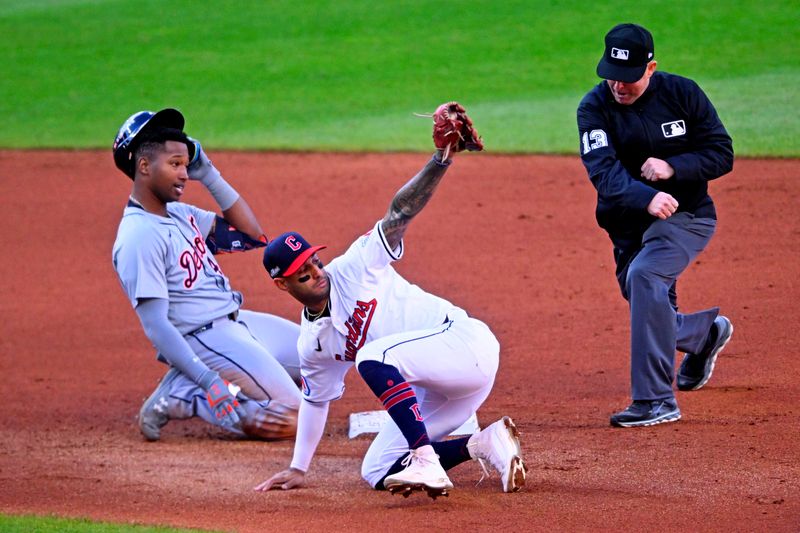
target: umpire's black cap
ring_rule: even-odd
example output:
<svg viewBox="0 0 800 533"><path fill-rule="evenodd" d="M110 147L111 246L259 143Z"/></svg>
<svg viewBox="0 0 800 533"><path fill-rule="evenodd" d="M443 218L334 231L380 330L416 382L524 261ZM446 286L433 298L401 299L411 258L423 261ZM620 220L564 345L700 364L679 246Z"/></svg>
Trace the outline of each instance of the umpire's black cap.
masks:
<svg viewBox="0 0 800 533"><path fill-rule="evenodd" d="M633 83L641 79L644 74L648 64L654 58L654 45L651 33L641 26L630 23L616 25L605 35L605 49L604 54L597 66L597 75L602 78L615 81L621 81L627 83Z"/></svg>

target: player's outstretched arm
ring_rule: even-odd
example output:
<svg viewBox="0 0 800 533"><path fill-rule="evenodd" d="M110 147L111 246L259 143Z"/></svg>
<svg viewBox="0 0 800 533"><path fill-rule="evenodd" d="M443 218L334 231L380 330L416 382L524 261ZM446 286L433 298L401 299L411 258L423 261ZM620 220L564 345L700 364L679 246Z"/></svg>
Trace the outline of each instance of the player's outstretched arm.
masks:
<svg viewBox="0 0 800 533"><path fill-rule="evenodd" d="M429 200L451 161L452 154L463 150L476 151L483 151L483 142L465 108L457 102L448 102L440 105L432 115L419 115L433 117L433 141L437 151L429 163L395 195L384 218L381 223L381 227L391 249L396 248L400 243L411 219L422 210Z"/></svg>
<svg viewBox="0 0 800 533"><path fill-rule="evenodd" d="M258 221L250 207L234 188L224 179L206 155L199 142L193 139L195 146L195 156L188 166L188 174L190 179L198 181L206 187L219 205L225 219L238 230L257 240L263 235L263 231Z"/></svg>
<svg viewBox="0 0 800 533"><path fill-rule="evenodd" d="M254 487L255 491L265 492L271 490L287 490L301 487L305 485L305 476L316 449L322 437L329 410L329 402L319 403L312 403L303 399L298 413L297 432L293 457L290 467L272 476L268 479Z"/></svg>
<svg viewBox="0 0 800 533"><path fill-rule="evenodd" d="M393 197L386 214L381 222L381 226L390 248L394 249L399 245L410 222L425 206L429 201L451 162L452 159L442 160L443 150L437 150L431 160L408 182Z"/></svg>

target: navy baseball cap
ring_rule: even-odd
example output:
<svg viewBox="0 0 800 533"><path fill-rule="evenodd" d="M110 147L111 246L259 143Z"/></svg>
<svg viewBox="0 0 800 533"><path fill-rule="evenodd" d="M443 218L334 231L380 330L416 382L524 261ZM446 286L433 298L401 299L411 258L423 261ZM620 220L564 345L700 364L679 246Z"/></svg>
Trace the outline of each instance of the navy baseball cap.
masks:
<svg viewBox="0 0 800 533"><path fill-rule="evenodd" d="M306 260L319 250L326 248L326 246L311 246L298 232L286 232L272 240L265 249L263 257L263 264L272 279L289 276L296 272L298 268L304 264Z"/></svg>
<svg viewBox="0 0 800 533"><path fill-rule="evenodd" d="M654 58L654 45L652 35L647 29L635 24L627 23L617 25L608 32L605 37L605 49L604 54L597 66L596 72L599 77L609 80L633 83L641 79L644 74L648 64Z"/></svg>

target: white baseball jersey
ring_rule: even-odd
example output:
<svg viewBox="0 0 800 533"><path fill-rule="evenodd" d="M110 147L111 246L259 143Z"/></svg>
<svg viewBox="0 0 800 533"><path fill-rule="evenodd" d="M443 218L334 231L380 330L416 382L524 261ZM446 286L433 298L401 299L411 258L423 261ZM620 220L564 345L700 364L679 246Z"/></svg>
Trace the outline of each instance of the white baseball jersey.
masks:
<svg viewBox="0 0 800 533"><path fill-rule="evenodd" d="M168 319L182 334L186 334L216 319L238 310L242 302L242 294L232 290L228 280L206 246L205 240L213 225L216 214L188 204L173 202L167 204L167 218L149 213L130 201L124 211L113 250L113 262L121 283L132 305L136 307L139 298L160 298L169 300Z"/></svg>
<svg viewBox="0 0 800 533"><path fill-rule="evenodd" d="M393 251L389 247L379 221L373 230L357 239L344 254L338 257L325 267L330 281L330 317L324 317L311 322L302 315L298 348L301 361L304 398L312 402L324 402L338 399L343 394L345 375L354 364L358 350L366 343L392 334L429 329L441 325L446 321L448 313L465 313L446 300L428 293L407 281L394 270L390 263L402 257L403 249L402 243Z"/></svg>

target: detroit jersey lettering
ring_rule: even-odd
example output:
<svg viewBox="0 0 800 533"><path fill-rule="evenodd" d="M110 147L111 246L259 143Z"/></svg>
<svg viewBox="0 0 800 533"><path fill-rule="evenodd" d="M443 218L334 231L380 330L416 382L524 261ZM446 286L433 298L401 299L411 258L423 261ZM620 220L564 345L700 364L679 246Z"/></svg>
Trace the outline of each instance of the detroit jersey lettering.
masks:
<svg viewBox="0 0 800 533"><path fill-rule="evenodd" d="M399 275L390 263L403 257L402 243L394 250L389 249L379 221L373 230L358 238L342 256L338 257L325 267L330 281L330 316L310 322L301 313L301 329L298 348L301 359L305 398L315 403L338 399L343 394L345 376L354 363L358 351L365 343L396 333L426 329L442 324L454 306L446 300L425 292Z"/></svg>
<svg viewBox="0 0 800 533"><path fill-rule="evenodd" d="M180 266L186 271L186 277L183 283L184 287L188 289L192 288L203 268L204 259L214 272L221 273L220 268L207 252L203 235L198 228L196 220L193 215L189 215L188 220L195 234L191 242L191 248L183 251L180 256L179 261Z"/></svg>
<svg viewBox="0 0 800 533"><path fill-rule="evenodd" d="M242 300L241 294L232 290L228 280L206 246L205 240L216 218L216 214L187 204L172 202L167 204L168 217L150 214L131 202L125 209L113 249L113 262L123 288L135 308L138 299L149 298L169 299L169 319L181 333L186 334L216 318L238 310Z"/></svg>

